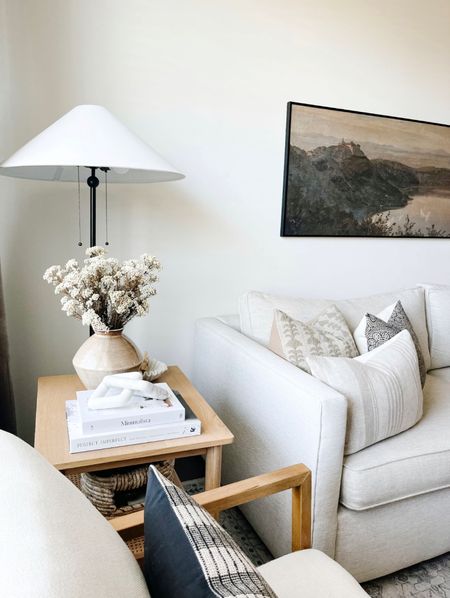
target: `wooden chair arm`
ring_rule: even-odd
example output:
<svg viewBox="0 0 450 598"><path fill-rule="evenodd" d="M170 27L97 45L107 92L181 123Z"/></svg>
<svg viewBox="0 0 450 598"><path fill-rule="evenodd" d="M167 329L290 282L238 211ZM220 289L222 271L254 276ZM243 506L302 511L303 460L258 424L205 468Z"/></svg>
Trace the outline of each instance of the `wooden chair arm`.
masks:
<svg viewBox="0 0 450 598"><path fill-rule="evenodd" d="M244 504L248 502L290 489L292 490L292 551L309 548L311 544L311 472L304 464L297 464L231 484L195 495L192 498L212 514L216 516L221 511ZM127 539L138 533L142 533L144 518L144 511L129 514L114 518L109 521L117 532Z"/></svg>
<svg viewBox="0 0 450 598"><path fill-rule="evenodd" d="M311 543L311 472L304 464L298 464L267 473L198 494L193 497L196 501L212 514L250 502L285 490L292 489L292 551L309 548Z"/></svg>

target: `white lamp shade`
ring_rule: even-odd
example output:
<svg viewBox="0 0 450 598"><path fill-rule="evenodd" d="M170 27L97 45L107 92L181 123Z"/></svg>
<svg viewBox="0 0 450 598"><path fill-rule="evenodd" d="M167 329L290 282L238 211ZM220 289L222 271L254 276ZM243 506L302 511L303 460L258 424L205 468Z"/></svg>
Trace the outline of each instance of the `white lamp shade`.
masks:
<svg viewBox="0 0 450 598"><path fill-rule="evenodd" d="M97 105L80 105L70 111L35 137L15 153L0 166L0 174L20 178L53 181L77 181L77 167L108 167L108 182L143 183L170 181L185 177L169 164L106 109Z"/></svg>

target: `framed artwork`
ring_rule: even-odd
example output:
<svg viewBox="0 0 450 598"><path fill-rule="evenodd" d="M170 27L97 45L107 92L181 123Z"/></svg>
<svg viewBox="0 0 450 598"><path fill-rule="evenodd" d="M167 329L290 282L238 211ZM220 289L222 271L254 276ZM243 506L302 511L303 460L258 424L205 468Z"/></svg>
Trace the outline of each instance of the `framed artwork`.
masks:
<svg viewBox="0 0 450 598"><path fill-rule="evenodd" d="M450 125L440 124L290 102L288 104L281 236L428 237L450 238Z"/></svg>

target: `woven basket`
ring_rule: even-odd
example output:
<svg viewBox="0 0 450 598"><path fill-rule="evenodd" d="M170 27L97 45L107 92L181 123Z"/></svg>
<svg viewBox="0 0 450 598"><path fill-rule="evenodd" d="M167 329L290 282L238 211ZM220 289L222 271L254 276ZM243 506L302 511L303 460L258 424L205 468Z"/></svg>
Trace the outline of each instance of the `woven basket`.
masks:
<svg viewBox="0 0 450 598"><path fill-rule="evenodd" d="M148 465L111 471L109 472L105 471L100 474L90 473L82 473L79 478L79 484L75 479L74 481L85 495L98 510L106 517L111 517L121 515L144 507L144 503L138 503L131 506L118 506L117 501L118 493L120 492L136 490L145 487L147 483L148 473ZM154 464L161 473L176 485L181 485L174 468L174 460L170 461L163 461Z"/></svg>

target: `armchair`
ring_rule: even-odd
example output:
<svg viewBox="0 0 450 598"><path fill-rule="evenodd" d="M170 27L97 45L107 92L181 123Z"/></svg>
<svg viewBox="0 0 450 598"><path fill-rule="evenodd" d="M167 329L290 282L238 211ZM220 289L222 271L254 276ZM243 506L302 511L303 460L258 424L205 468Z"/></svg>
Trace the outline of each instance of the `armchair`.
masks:
<svg viewBox="0 0 450 598"><path fill-rule="evenodd" d="M357 582L340 566L320 551L310 549L311 535L311 472L304 464L297 464L195 495L194 499L216 518L221 511L231 508L287 490L291 490L292 518L291 553L261 566L259 570L279 598L319 598L323 597L348 598L367 595ZM109 520L112 526L127 543L137 560L143 560L143 539L144 513L140 511Z"/></svg>
<svg viewBox="0 0 450 598"><path fill-rule="evenodd" d="M142 558L142 554L134 549L140 544L135 538L142 533L143 512L135 513L107 521L72 483L54 468L32 448L14 436L0 430L0 451L3 457L0 472L0 491L2 498L0 513L0 528L2 536L0 547L0 595L15 598L26 596L33 598L104 598L117 597L150 598L141 570L120 535L127 540L136 557ZM358 584L343 568L318 550L300 550L262 566L260 571L279 598L313 597L347 598L367 595ZM197 502L216 515L222 510L277 492L292 489L292 548L306 548L310 542L310 515L309 511L311 480L310 471L303 465L294 465L277 471L196 495Z"/></svg>

